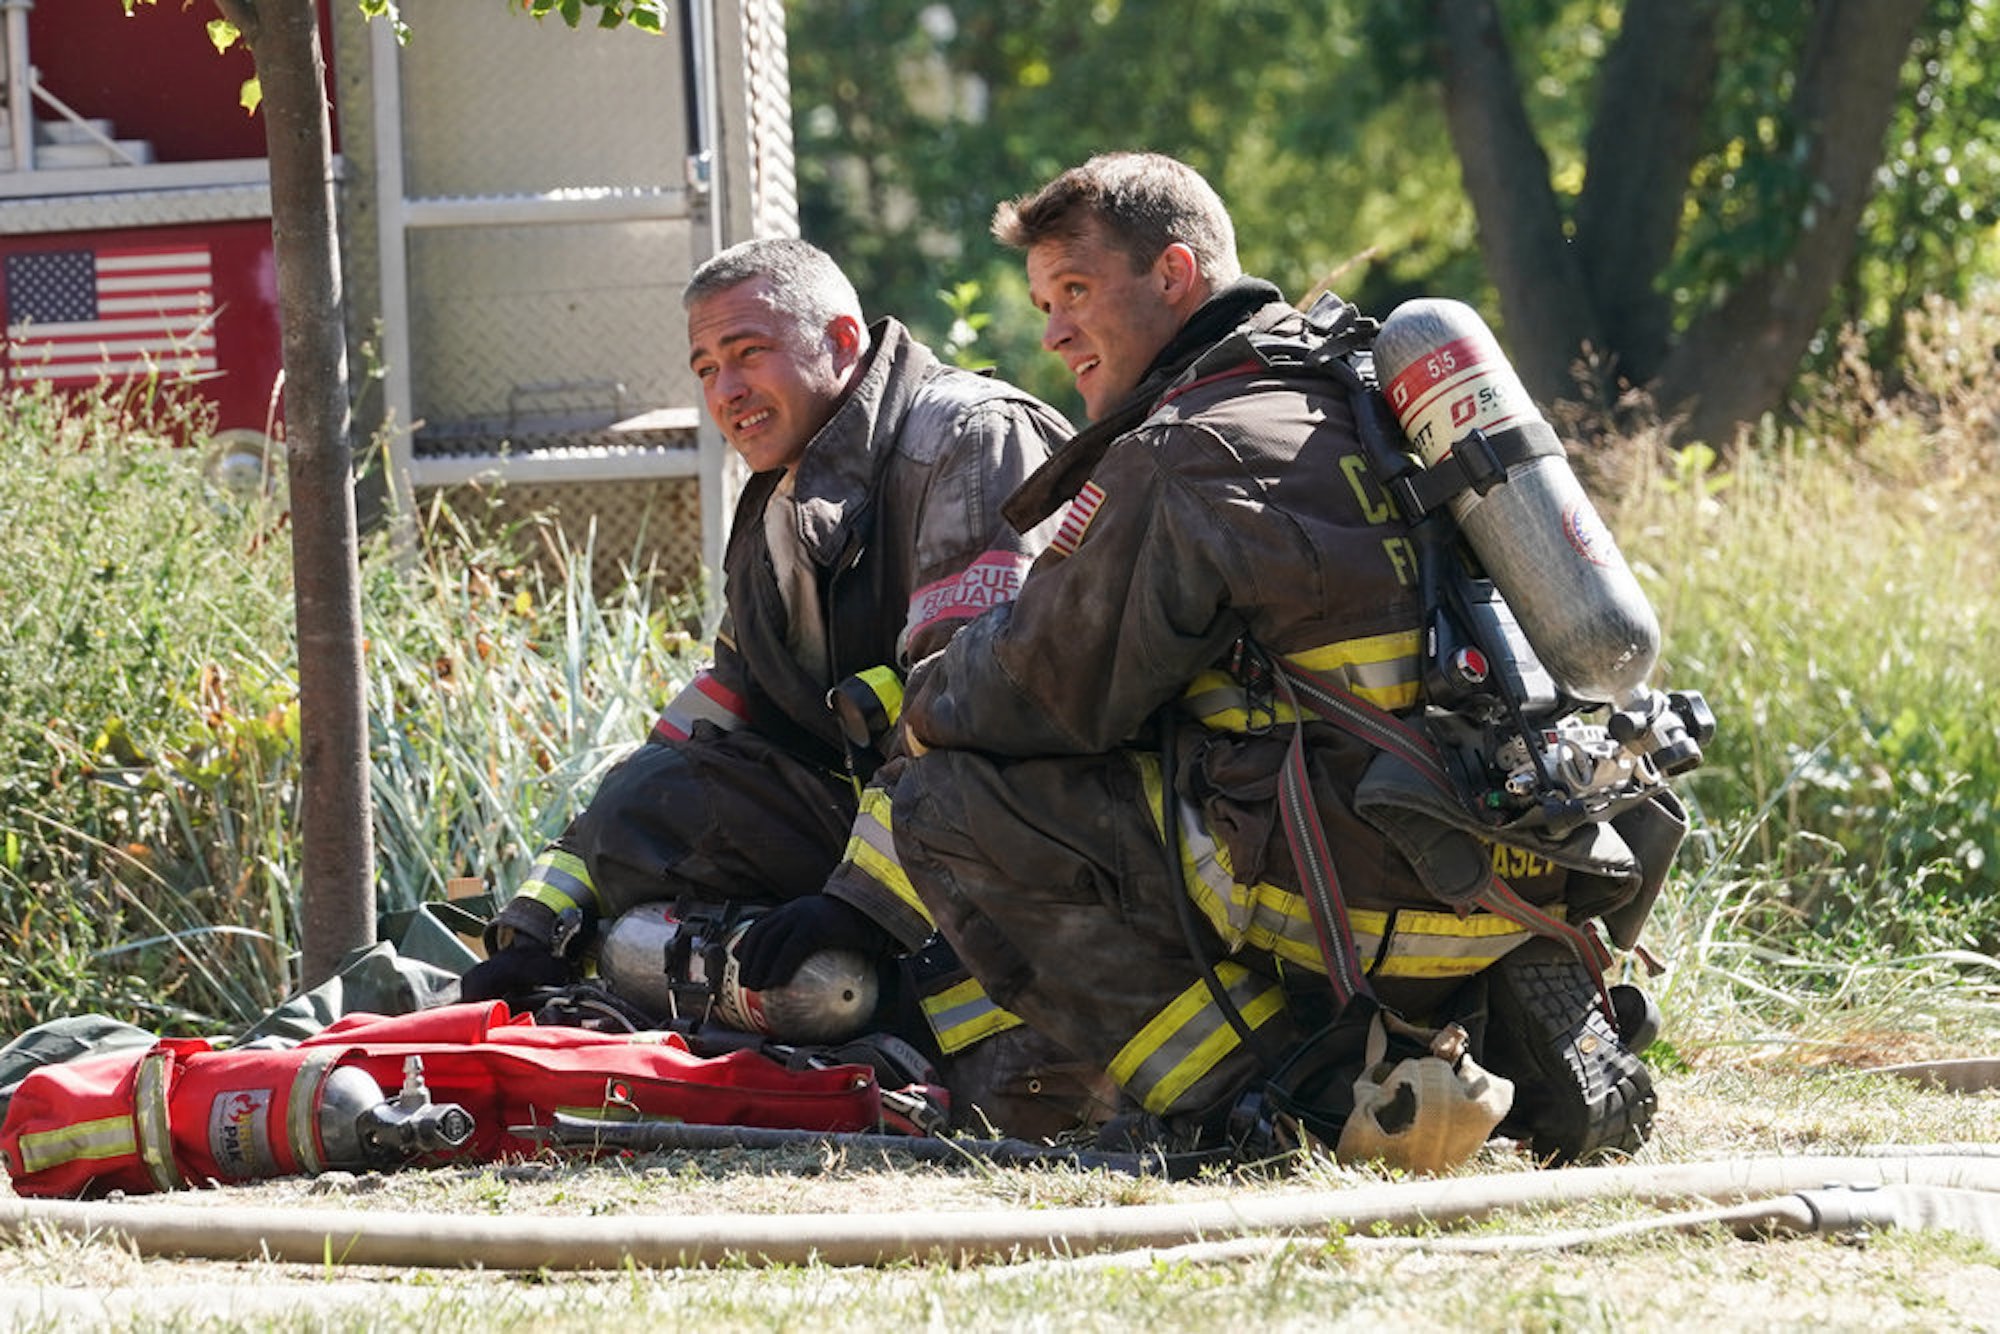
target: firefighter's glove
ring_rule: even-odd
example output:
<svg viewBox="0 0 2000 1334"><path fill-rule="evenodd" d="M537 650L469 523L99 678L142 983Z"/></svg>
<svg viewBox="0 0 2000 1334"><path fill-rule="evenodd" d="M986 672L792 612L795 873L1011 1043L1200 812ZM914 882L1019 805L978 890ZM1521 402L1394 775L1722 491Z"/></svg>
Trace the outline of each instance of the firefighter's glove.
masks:
<svg viewBox="0 0 2000 1334"><path fill-rule="evenodd" d="M507 1000L511 1005L540 989L565 987L575 980L572 966L563 958L552 952L549 943L518 935L512 943L466 971L460 981L460 998L464 1001Z"/></svg>
<svg viewBox="0 0 2000 1334"><path fill-rule="evenodd" d="M793 899L754 920L734 947L739 982L746 990L757 991L783 985L790 981L807 958L820 951L837 949L857 952L872 959L889 952L894 942L890 935L863 912L844 901L821 893Z"/></svg>

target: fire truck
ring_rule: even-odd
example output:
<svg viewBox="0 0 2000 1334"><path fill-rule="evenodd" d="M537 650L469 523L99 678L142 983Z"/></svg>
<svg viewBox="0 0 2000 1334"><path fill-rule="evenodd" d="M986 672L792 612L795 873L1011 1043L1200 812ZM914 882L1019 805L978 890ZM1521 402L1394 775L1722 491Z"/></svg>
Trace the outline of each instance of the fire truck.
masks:
<svg viewBox="0 0 2000 1334"><path fill-rule="evenodd" d="M472 490L503 515L550 514L580 551L589 536L600 581L635 559L687 584L717 568L738 475L720 438L699 412L678 294L695 264L738 239L797 233L781 0L687 0L664 35L538 22L495 0L425 0L405 44L347 0L319 0L336 144L336 199L358 449L380 442L379 494L391 513ZM283 392L264 127L240 96L254 69L240 46L218 53L206 29L213 8L170 0L125 12L118 0L0 0L5 141L0 142L0 299L6 310L5 377L90 392L153 375L186 383L214 406L217 465L259 464L283 446Z"/></svg>

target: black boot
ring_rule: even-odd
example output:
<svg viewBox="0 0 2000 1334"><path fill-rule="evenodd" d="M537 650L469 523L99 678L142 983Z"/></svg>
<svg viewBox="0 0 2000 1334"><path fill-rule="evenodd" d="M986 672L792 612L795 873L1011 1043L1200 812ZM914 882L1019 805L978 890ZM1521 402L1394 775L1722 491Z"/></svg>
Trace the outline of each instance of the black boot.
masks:
<svg viewBox="0 0 2000 1334"><path fill-rule="evenodd" d="M1563 1165L1605 1153L1630 1154L1644 1145L1657 1107L1650 1072L1602 1012L1590 973L1560 943L1537 939L1514 950L1488 970L1490 1019L1481 1060L1486 1068L1515 1082L1514 1105L1498 1133L1528 1141L1537 1158Z"/></svg>

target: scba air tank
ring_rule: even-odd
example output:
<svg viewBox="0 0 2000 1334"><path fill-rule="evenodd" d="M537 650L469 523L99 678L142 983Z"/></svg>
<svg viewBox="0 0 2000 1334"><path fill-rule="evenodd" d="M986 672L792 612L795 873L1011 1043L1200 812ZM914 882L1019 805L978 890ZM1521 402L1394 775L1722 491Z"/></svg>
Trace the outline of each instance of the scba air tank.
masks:
<svg viewBox="0 0 2000 1334"><path fill-rule="evenodd" d="M658 1015L700 1015L710 1010L726 1027L797 1043L835 1043L862 1032L879 999L879 982L872 961L857 952L835 948L811 953L788 982L759 992L741 986L733 948L751 921L724 926L730 914L720 905L680 905L661 901L638 905L619 916L605 934L598 958L598 973L614 992Z"/></svg>
<svg viewBox="0 0 2000 1334"><path fill-rule="evenodd" d="M1559 443L1480 315L1460 301L1426 298L1400 304L1385 320L1375 340L1375 363L1384 392L1403 431L1427 466L1437 468L1478 430L1503 458L1514 458L1504 481L1481 494L1467 489L1452 500L1451 509L1473 550L1550 675L1568 695L1582 701L1623 705L1641 693L1658 657L1660 638L1657 617L1602 520L1569 465ZM1509 447L1526 445L1527 458Z"/></svg>

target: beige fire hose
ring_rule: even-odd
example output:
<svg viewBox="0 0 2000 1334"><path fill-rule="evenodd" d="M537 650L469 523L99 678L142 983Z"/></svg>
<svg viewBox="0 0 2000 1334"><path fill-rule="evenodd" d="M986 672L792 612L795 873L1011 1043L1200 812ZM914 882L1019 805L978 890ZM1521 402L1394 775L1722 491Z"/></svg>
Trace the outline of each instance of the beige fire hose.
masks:
<svg viewBox="0 0 2000 1334"><path fill-rule="evenodd" d="M122 1202L0 1201L0 1232L12 1239L35 1229L127 1242L143 1255L217 1259L265 1258L298 1263L539 1270L688 1267L723 1263L877 1265L899 1262L1006 1260L1225 1245L1239 1241L1364 1235L1380 1227L1450 1225L1509 1210L1618 1197L1660 1207L1700 1205L1699 1221L1726 1221L1715 1210L1766 1200L1767 1224L1800 1228L1949 1225L2000 1228L2000 1156L1914 1153L1899 1156L1766 1158L1691 1164L1581 1168L1387 1184L1196 1203L1095 1208L852 1215L621 1215L613 1217L490 1217L345 1210L251 1209ZM1799 1202L1771 1198L1816 1191Z"/></svg>

